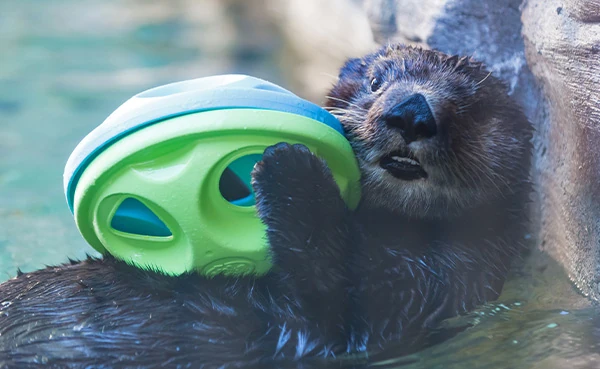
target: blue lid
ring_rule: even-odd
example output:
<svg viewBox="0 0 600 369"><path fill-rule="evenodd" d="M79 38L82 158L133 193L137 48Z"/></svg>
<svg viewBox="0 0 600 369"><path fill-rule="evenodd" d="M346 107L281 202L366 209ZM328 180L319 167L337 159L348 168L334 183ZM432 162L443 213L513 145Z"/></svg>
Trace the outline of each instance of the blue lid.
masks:
<svg viewBox="0 0 600 369"><path fill-rule="evenodd" d="M220 109L247 108L273 110L301 115L321 122L343 134L342 126L335 117L321 107L299 97L277 85L264 80L244 75L220 75L178 82L157 87L138 94L127 101L111 114L104 122L85 137L74 150L67 161L63 177L64 189L68 204L72 212L76 185L85 167L102 151L121 138L139 129L166 119L197 112Z"/></svg>

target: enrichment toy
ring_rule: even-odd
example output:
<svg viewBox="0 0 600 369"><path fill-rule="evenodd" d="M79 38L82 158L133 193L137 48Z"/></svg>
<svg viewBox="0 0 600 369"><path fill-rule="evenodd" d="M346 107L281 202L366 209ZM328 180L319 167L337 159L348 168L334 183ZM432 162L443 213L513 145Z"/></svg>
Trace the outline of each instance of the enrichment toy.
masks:
<svg viewBox="0 0 600 369"><path fill-rule="evenodd" d="M196 271L208 276L217 275L264 274L271 268L264 226L256 215L253 192L250 183L251 171L266 147L280 142L301 143L327 162L348 206L353 209L359 201L359 171L355 157L338 121L325 110L270 82L243 75L222 75L179 82L154 88L136 95L121 106L81 141L69 158L64 173L64 188L68 204L74 215L77 227L87 242L101 253L107 253L141 268L158 270L173 275Z"/></svg>

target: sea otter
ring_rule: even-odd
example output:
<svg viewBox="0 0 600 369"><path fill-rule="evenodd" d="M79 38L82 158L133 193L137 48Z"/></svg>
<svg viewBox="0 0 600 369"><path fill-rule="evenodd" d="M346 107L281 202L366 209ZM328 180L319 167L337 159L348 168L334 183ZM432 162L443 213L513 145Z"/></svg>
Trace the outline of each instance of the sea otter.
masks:
<svg viewBox="0 0 600 369"><path fill-rule="evenodd" d="M424 333L441 321L499 296L511 260L520 252L526 224L531 127L518 105L508 95L506 87L479 63L469 58L393 44L363 57L346 61L327 100L327 108L341 120L362 170L362 202L354 212L346 208L328 166L304 146L283 143L267 148L252 174L259 216L265 225L275 267L264 277L218 277L207 279L195 274L173 277L132 267L111 257L89 259L18 276L0 286L0 367L15 368L224 368L341 367L363 367L359 354L378 350L386 344L418 345Z"/></svg>

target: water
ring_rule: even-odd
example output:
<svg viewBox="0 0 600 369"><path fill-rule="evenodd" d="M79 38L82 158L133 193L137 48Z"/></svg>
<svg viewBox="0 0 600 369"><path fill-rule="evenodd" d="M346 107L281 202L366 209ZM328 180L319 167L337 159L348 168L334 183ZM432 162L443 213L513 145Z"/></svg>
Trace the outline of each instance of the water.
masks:
<svg viewBox="0 0 600 369"><path fill-rule="evenodd" d="M244 9L232 1L64 0L3 0L0 4L0 204L0 282L13 277L18 267L25 272L95 253L79 235L65 201L62 186L62 173L67 157L80 139L104 119L121 103L135 93L163 83L221 73L241 72L255 75L285 85L284 72L278 62L282 42L265 24L244 20ZM542 253L536 251L516 267L500 299L466 316L450 320L443 325L444 329L467 325L471 327L444 342L408 356L398 357L398 348L391 347L371 358L378 368L600 368L600 313L577 293L559 266Z"/></svg>
<svg viewBox="0 0 600 369"><path fill-rule="evenodd" d="M27 271L64 262L67 257L80 258L94 251L80 238L65 202L62 187L62 174L67 158L78 142L124 101L138 92L164 83L222 73L245 73L282 83L277 66L277 40L266 30L255 31L239 20L243 8L226 1L196 1L92 0L83 2L75 0L2 0L0 4L0 152L0 282L16 274L17 267Z"/></svg>

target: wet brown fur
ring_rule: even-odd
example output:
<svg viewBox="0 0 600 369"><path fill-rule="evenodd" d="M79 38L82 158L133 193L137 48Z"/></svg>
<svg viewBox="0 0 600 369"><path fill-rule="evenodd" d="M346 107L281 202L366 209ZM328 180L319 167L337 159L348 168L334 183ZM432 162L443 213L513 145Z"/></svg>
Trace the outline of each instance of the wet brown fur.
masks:
<svg viewBox="0 0 600 369"><path fill-rule="evenodd" d="M108 256L22 274L0 286L0 368L364 368L381 349L393 345L392 357L423 347L428 333L443 319L463 313L499 295L512 260L523 250L529 189L528 175L531 128L519 108L510 98L504 85L474 60L394 44L359 59L350 60L341 70L339 81L331 91L327 106L342 122L362 168L363 198L356 212L346 208L328 166L302 145L279 144L267 149L252 175L259 216L265 224L275 266L268 276L207 279L193 273L177 277L166 276L157 271L142 271ZM435 137L406 144L401 133L381 123L380 116L408 94L423 93L432 109L440 130ZM391 176L377 164L382 155L401 149L418 159L429 177L406 182ZM379 89L371 90L372 78L378 78Z"/></svg>

